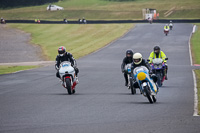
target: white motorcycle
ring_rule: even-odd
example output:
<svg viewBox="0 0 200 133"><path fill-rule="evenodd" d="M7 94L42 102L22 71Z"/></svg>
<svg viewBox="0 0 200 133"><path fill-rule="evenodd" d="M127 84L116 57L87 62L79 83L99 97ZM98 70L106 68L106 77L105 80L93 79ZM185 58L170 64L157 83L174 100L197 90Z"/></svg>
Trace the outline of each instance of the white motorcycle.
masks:
<svg viewBox="0 0 200 133"><path fill-rule="evenodd" d="M78 83L77 80L75 73L75 69L72 67L70 62L69 61L65 61L61 63L59 68L59 72L63 85L63 87L67 89L69 95L74 94L75 92L75 87L77 84Z"/></svg>
<svg viewBox="0 0 200 133"><path fill-rule="evenodd" d="M171 23L169 25L171 31L173 27L173 24Z"/></svg>
<svg viewBox="0 0 200 133"><path fill-rule="evenodd" d="M140 90L143 95L148 99L150 103L153 103L157 101L156 96L158 92L158 88L156 84L157 80L157 77L153 76L153 77L149 75L149 70L144 66L139 66L141 67L136 67L133 71L133 73L137 83L138 83L139 87Z"/></svg>
<svg viewBox="0 0 200 133"><path fill-rule="evenodd" d="M125 68L128 78L128 89L131 89L131 92L133 95L136 94L136 88L134 88L133 83L133 73L131 67L131 63L130 63L126 65Z"/></svg>

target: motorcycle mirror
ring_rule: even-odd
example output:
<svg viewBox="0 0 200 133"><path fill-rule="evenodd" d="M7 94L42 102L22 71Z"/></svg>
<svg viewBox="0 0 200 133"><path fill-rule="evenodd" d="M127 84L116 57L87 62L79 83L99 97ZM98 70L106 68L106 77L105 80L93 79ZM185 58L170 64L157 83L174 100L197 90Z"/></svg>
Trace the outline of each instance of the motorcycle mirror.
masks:
<svg viewBox="0 0 200 133"><path fill-rule="evenodd" d="M168 60L168 58L165 58L165 60Z"/></svg>
<svg viewBox="0 0 200 133"><path fill-rule="evenodd" d="M148 63L150 60L151 59L147 59Z"/></svg>

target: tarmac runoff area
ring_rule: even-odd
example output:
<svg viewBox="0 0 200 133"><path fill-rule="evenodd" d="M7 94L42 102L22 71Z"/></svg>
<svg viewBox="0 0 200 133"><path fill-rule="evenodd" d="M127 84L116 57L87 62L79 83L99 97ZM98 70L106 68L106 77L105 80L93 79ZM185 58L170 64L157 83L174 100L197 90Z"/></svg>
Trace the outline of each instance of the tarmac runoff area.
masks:
<svg viewBox="0 0 200 133"><path fill-rule="evenodd" d="M37 46L29 43L31 38L30 34L16 29L9 28L5 25L0 25L0 65L4 65L4 63L14 63L23 64L22 62L26 62L24 65L27 65L27 62L36 62L40 61L44 61L43 57L42 56L42 51L39 46ZM7 64L10 65L12 64ZM18 64L13 64L16 65Z"/></svg>

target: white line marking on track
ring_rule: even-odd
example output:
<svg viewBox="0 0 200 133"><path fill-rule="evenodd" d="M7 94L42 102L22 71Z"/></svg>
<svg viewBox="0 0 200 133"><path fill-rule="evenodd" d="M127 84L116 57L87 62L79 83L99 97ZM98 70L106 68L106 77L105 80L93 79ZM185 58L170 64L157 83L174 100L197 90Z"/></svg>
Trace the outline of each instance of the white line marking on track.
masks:
<svg viewBox="0 0 200 133"><path fill-rule="evenodd" d="M193 73L194 87L194 111L193 116L199 116L198 113L198 94L197 90L196 77L194 70L191 72Z"/></svg>
<svg viewBox="0 0 200 133"><path fill-rule="evenodd" d="M190 43L193 32L191 32L188 44L189 45L189 49L190 61L191 66L193 66L193 63L191 51L191 43Z"/></svg>
<svg viewBox="0 0 200 133"><path fill-rule="evenodd" d="M194 24L192 33L195 33L196 29L196 24L195 26Z"/></svg>

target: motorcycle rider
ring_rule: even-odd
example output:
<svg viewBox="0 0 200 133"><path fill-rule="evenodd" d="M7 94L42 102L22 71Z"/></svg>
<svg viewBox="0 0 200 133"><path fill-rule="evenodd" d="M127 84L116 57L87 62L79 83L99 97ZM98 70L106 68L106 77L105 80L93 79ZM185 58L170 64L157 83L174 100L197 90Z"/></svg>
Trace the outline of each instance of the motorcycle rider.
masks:
<svg viewBox="0 0 200 133"><path fill-rule="evenodd" d="M173 21L172 23L171 19L169 25L172 24L173 26Z"/></svg>
<svg viewBox="0 0 200 133"><path fill-rule="evenodd" d="M135 69L136 67L143 66L147 67L151 73L151 69L149 65L148 66L148 62L145 61L145 58L144 60L141 53L135 53L133 56L133 60L132 69Z"/></svg>
<svg viewBox="0 0 200 133"><path fill-rule="evenodd" d="M64 61L68 61L71 62L72 68L73 66L75 70L76 80L78 84L78 77L79 69L77 67L76 61L73 57L71 53L66 52L66 48L64 46L60 46L58 49L58 54L56 58L56 62L55 67L57 71L56 76L56 77L61 78L59 74L59 68L60 64Z"/></svg>
<svg viewBox="0 0 200 133"><path fill-rule="evenodd" d="M122 63L121 66L122 73L124 73L125 82L125 86L129 85L128 84L128 76L125 69L125 66L130 63L133 63L133 51L130 49L129 48L126 52L126 57L124 58Z"/></svg>
<svg viewBox="0 0 200 133"><path fill-rule="evenodd" d="M135 53L133 56L133 60L132 67L133 71L136 67L145 66L149 71L149 73L150 75L154 81L155 83L157 79L157 78L153 73L152 75L152 71L150 65L149 66L148 62L145 61L145 58L144 60L141 53ZM139 88L139 86L137 82L135 80L133 84L133 85L135 88Z"/></svg>
<svg viewBox="0 0 200 133"><path fill-rule="evenodd" d="M168 65L167 64L167 60L165 60L166 58L166 56L164 52L162 51L161 51L159 46L155 46L153 50L150 54L149 59L150 60L149 63L151 64L153 60L153 59L157 58L161 58L164 62L166 67L165 71L164 75L165 73L165 79L167 80L168 79L167 76Z"/></svg>
<svg viewBox="0 0 200 133"><path fill-rule="evenodd" d="M173 27L173 23L174 22L170 21L169 26Z"/></svg>
<svg viewBox="0 0 200 133"><path fill-rule="evenodd" d="M169 25L167 23L164 27L164 30L168 29L169 31Z"/></svg>

